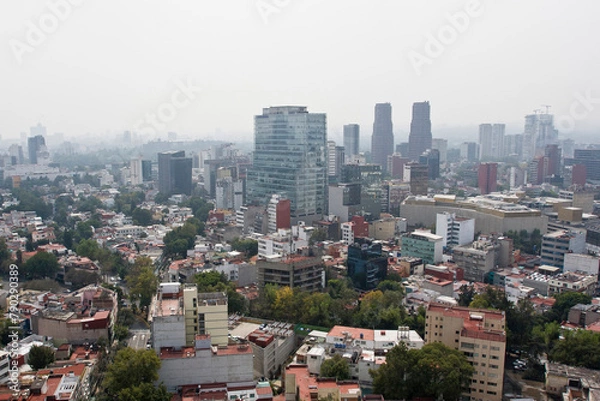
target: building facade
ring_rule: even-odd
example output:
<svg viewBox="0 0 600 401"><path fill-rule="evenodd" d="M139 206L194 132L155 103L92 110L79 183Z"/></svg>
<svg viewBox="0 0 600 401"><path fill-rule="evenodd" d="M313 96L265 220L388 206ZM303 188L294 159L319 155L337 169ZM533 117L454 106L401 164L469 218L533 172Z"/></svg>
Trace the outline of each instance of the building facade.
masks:
<svg viewBox="0 0 600 401"><path fill-rule="evenodd" d="M414 161L418 161L420 155L428 149L432 149L432 135L430 113L430 106L429 101L413 103L412 112L412 119L410 128L408 157Z"/></svg>
<svg viewBox="0 0 600 401"><path fill-rule="evenodd" d="M390 103L379 103L375 105L375 115L371 145L371 155L373 163L380 165L383 170L387 170L387 160L388 156L392 155L394 148L394 140L392 118L392 111Z"/></svg>
<svg viewBox="0 0 600 401"><path fill-rule="evenodd" d="M247 203L252 204L265 205L273 193L278 193L291 201L291 216L293 221L304 220L311 224L313 219L320 219L327 210L326 196L327 174L326 145L327 145L326 114L309 113L306 107L283 106L265 108L262 115L255 116L255 144L253 156L253 166L247 171Z"/></svg>
<svg viewBox="0 0 600 401"><path fill-rule="evenodd" d="M357 124L349 124L343 126L344 148L345 158L346 162L352 162L359 155L360 149L360 126Z"/></svg>
<svg viewBox="0 0 600 401"><path fill-rule="evenodd" d="M485 310L444 305L432 303L428 306L426 314L425 343L441 342L448 347L463 352L475 370L471 380L471 384L464 396L473 401L502 401L506 341L504 312L492 310Z"/></svg>

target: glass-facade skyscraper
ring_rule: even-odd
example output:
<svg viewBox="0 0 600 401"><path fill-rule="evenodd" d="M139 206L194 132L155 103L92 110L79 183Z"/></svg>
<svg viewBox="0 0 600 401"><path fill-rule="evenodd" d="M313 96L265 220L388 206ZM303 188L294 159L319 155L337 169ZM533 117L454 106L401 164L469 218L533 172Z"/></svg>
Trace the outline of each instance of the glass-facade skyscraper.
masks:
<svg viewBox="0 0 600 401"><path fill-rule="evenodd" d="M344 149L345 155L348 160L353 160L355 156L359 155L360 129L359 124L349 124L343 126L343 139Z"/></svg>
<svg viewBox="0 0 600 401"><path fill-rule="evenodd" d="M325 113L309 113L306 107L295 106L265 107L262 115L255 116L255 143L253 157L253 166L247 172L247 204L266 205L272 194L280 194L291 201L290 213L293 221L303 220L309 223L326 213L327 165L326 148L327 144L326 117Z"/></svg>

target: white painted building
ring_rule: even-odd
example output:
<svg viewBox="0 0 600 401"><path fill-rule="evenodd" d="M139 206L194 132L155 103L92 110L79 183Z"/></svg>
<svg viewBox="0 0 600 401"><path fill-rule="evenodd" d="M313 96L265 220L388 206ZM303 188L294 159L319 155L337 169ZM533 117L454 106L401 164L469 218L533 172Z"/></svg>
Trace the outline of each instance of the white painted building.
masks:
<svg viewBox="0 0 600 401"><path fill-rule="evenodd" d="M443 237L443 246L448 246L465 245L473 242L475 231L475 219L471 218L457 217L455 213L444 212L442 213L438 213L436 219L436 234Z"/></svg>
<svg viewBox="0 0 600 401"><path fill-rule="evenodd" d="M594 275L599 275L600 258L596 256L585 254L572 253L568 253L564 255L564 265L563 272L583 272L587 274Z"/></svg>

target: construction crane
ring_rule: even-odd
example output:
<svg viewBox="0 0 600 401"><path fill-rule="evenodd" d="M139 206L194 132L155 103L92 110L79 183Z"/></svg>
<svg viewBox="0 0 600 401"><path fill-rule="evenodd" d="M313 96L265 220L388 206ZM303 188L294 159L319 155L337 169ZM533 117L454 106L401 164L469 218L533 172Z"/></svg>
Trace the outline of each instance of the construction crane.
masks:
<svg viewBox="0 0 600 401"><path fill-rule="evenodd" d="M546 110L545 114L549 114L549 110L551 106L552 105L541 105L541 107L545 107L546 109Z"/></svg>

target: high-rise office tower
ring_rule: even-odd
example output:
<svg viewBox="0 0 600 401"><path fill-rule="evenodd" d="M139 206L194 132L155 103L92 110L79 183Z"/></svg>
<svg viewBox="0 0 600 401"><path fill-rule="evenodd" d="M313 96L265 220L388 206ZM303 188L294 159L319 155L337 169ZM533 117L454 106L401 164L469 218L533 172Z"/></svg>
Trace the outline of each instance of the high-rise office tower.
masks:
<svg viewBox="0 0 600 401"><path fill-rule="evenodd" d="M439 160L441 164L446 163L447 160L448 142L446 139L440 138L433 138L432 141L432 149L435 149L439 151L440 156L440 160Z"/></svg>
<svg viewBox="0 0 600 401"><path fill-rule="evenodd" d="M503 158L504 154L504 140L505 124L480 124L479 129L480 160L499 160Z"/></svg>
<svg viewBox="0 0 600 401"><path fill-rule="evenodd" d="M496 191L497 187L497 163L480 163L478 170L478 183L481 195L488 194Z"/></svg>
<svg viewBox="0 0 600 401"><path fill-rule="evenodd" d="M391 116L391 103L379 103L375 105L375 117L373 126L373 130L371 146L371 154L372 162L381 166L384 171L387 167L387 157L393 154L394 148L393 126Z"/></svg>
<svg viewBox="0 0 600 401"><path fill-rule="evenodd" d="M355 156L359 156L360 130L360 126L357 124L349 124L343 126L343 134L344 138L343 140L345 156L346 160L349 161L354 160Z"/></svg>
<svg viewBox="0 0 600 401"><path fill-rule="evenodd" d="M421 154L432 147L432 137L430 113L430 105L428 101L423 102L417 102L413 104L412 114L412 118L409 137L409 154L408 156L411 160L418 161Z"/></svg>
<svg viewBox="0 0 600 401"><path fill-rule="evenodd" d="M543 154L546 145L550 144L554 144L558 142L558 131L554 128L553 121L553 114L544 113L537 113L525 116L525 124L523 136L523 143L522 158L527 161L531 160L537 155Z"/></svg>
<svg viewBox="0 0 600 401"><path fill-rule="evenodd" d="M166 194L180 194L191 195L192 189L192 159L189 157L185 157L185 151L170 151L166 152L158 153L158 180L159 192Z"/></svg>
<svg viewBox="0 0 600 401"><path fill-rule="evenodd" d="M306 107L295 106L265 107L262 115L255 116L255 143L253 157L253 166L247 171L247 203L251 204L266 205L272 194L280 194L291 201L290 214L294 223L302 219L310 225L313 219L320 219L326 211L327 162L326 157L327 136L326 131L326 115L322 113L309 113Z"/></svg>
<svg viewBox="0 0 600 401"><path fill-rule="evenodd" d="M44 152L46 150L46 146L44 136L40 135L36 135L28 138L28 148L29 160L30 164L38 164L38 157L40 154L40 152Z"/></svg>

